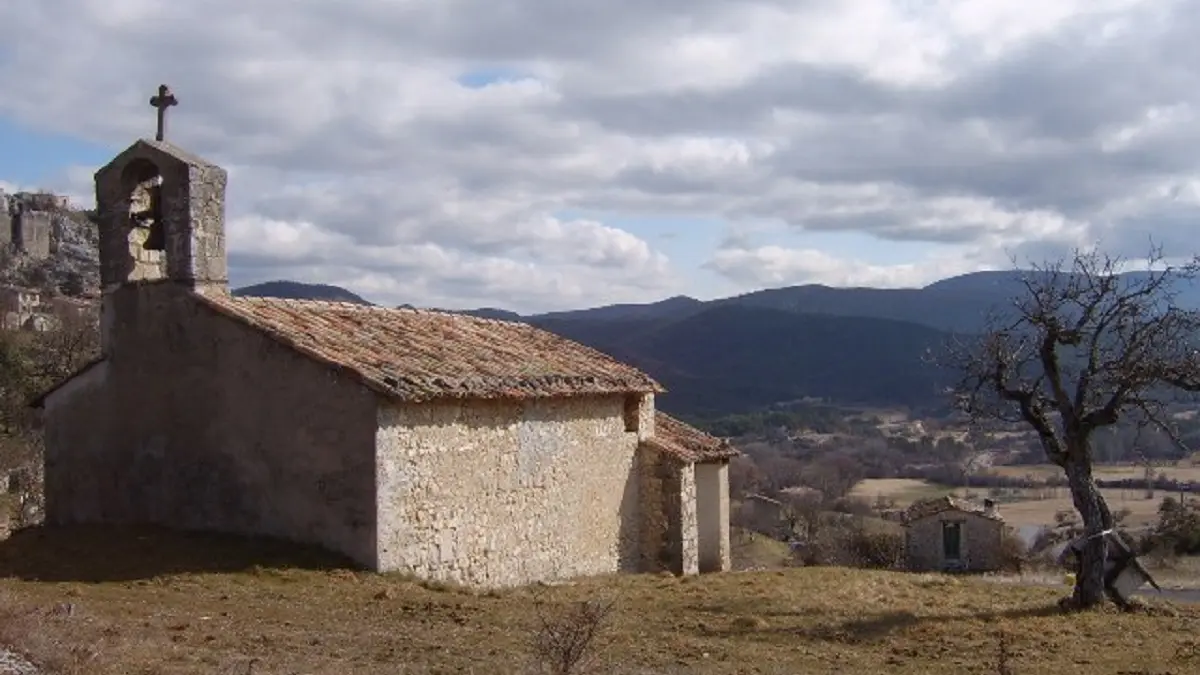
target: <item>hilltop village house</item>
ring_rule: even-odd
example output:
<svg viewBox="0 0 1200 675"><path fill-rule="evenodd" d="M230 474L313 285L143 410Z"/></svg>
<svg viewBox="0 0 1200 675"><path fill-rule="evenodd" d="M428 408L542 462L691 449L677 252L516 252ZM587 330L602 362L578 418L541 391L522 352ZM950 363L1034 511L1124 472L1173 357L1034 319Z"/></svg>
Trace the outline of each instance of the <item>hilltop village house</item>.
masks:
<svg viewBox="0 0 1200 675"><path fill-rule="evenodd" d="M39 290L3 284L0 288L0 326L5 330L23 330L42 331L60 327L64 324L83 318L94 322L96 310L94 303L84 299L65 297L57 297L45 298Z"/></svg>
<svg viewBox="0 0 1200 675"><path fill-rule="evenodd" d="M992 502L988 499L983 505L951 496L915 502L904 514L906 566L910 571L946 571L985 572L999 570L1003 561L1003 538L1006 525Z"/></svg>
<svg viewBox="0 0 1200 675"><path fill-rule="evenodd" d="M140 140L95 174L101 232L102 356L33 403L43 410L46 434L45 485L49 523L155 523L179 528L266 535L322 545L371 568L482 586L500 586L610 572L669 570L682 574L729 569L728 461L735 449L654 409L660 385L640 371L584 346L524 324L434 311L232 296L228 292L223 224L226 171L165 142Z"/></svg>

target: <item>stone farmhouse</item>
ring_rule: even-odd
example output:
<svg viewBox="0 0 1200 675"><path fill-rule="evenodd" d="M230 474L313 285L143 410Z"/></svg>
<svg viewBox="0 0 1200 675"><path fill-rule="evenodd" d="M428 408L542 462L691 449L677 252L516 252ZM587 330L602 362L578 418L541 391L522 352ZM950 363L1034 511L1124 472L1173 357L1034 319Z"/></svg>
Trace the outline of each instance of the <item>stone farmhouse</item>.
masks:
<svg viewBox="0 0 1200 675"><path fill-rule="evenodd" d="M745 529L767 535L775 539L786 541L794 536L790 520L790 508L781 501L759 494L747 494L739 506L738 521Z"/></svg>
<svg viewBox="0 0 1200 675"><path fill-rule="evenodd" d="M140 139L95 174L102 280L101 357L35 400L45 422L45 512L49 523L153 523L177 528L271 536L315 544L343 553L366 568L481 586L504 586L602 573L669 570L681 574L729 569L728 462L735 449L654 409L661 386L644 373L596 351L525 324L443 312L229 295L223 219L226 171L167 143Z"/></svg>
<svg viewBox="0 0 1200 675"><path fill-rule="evenodd" d="M952 496L916 502L906 511L904 519L905 535L906 567L912 571L943 571L986 572L1000 569L1003 561L1003 538L1006 525L991 500L986 500L982 505Z"/></svg>

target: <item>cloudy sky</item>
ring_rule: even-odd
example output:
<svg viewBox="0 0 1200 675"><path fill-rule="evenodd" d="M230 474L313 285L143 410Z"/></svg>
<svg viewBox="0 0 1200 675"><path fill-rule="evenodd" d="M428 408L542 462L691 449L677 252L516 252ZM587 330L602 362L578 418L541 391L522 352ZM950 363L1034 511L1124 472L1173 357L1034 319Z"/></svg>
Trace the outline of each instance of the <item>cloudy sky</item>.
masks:
<svg viewBox="0 0 1200 675"><path fill-rule="evenodd" d="M1139 256L1151 237L1178 256L1200 248L1200 0L291 0L5 0L0 3L0 186L53 189L90 205L90 173L138 136L154 135L154 114L147 101L159 83L171 84L181 103L170 111L169 139L230 169L228 235L234 285L283 278L342 285L379 302L449 307L496 306L531 311L659 299L681 293L703 298L790 284L912 286L972 270L1006 268L1011 256L1042 260L1083 244Z"/></svg>

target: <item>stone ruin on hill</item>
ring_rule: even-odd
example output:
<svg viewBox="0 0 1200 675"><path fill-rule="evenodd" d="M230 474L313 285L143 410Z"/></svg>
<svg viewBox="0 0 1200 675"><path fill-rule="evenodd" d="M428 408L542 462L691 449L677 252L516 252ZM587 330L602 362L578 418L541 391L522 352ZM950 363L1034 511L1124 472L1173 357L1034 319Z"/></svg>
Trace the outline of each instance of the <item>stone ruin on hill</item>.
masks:
<svg viewBox="0 0 1200 675"><path fill-rule="evenodd" d="M89 213L72 208L66 197L44 192L21 192L10 194L0 191L0 285L35 291L44 297L64 296L77 298L94 297L98 294L99 275L98 244L98 231Z"/></svg>
<svg viewBox="0 0 1200 675"><path fill-rule="evenodd" d="M9 195L0 194L0 246L7 248L14 254L23 255L35 259L44 259L50 256L50 236L54 214L66 210L68 206L67 199L50 193L38 193L21 192Z"/></svg>

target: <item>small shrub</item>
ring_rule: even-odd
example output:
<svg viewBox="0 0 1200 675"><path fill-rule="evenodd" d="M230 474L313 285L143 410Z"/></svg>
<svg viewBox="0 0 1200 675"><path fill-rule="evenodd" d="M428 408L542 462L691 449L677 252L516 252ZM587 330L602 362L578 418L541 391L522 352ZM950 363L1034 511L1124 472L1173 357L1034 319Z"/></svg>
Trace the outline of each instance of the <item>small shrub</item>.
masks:
<svg viewBox="0 0 1200 675"><path fill-rule="evenodd" d="M541 670L548 675L572 675L580 672L589 663L597 636L603 631L615 607L615 601L593 599L578 603L555 616L547 616L543 606L539 607L538 617L539 625L533 636L532 643L533 656Z"/></svg>
<svg viewBox="0 0 1200 675"><path fill-rule="evenodd" d="M823 525L816 537L809 541L798 553L801 564L891 569L897 567L902 563L904 554L904 537L902 532L889 530L874 530L865 525L861 519L843 517Z"/></svg>
<svg viewBox="0 0 1200 675"><path fill-rule="evenodd" d="M1168 550L1177 555L1192 555L1200 553L1200 502L1194 499L1186 500L1177 500L1172 497L1165 497L1159 507L1159 519L1152 531L1140 542L1143 551L1160 550Z"/></svg>
<svg viewBox="0 0 1200 675"><path fill-rule="evenodd" d="M852 536L850 540L850 547L856 566L869 568L892 569L900 566L904 557L905 543L903 534L898 532L882 531L873 532L860 525L852 529Z"/></svg>
<svg viewBox="0 0 1200 675"><path fill-rule="evenodd" d="M1026 546L1019 536L1010 531L1005 531L1002 535L999 549L1000 569L1006 572L1020 573L1027 564L1029 555Z"/></svg>

